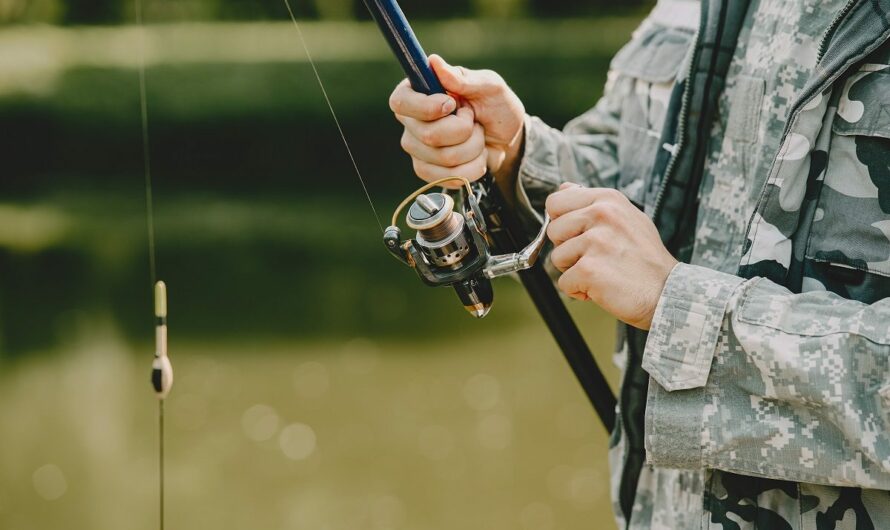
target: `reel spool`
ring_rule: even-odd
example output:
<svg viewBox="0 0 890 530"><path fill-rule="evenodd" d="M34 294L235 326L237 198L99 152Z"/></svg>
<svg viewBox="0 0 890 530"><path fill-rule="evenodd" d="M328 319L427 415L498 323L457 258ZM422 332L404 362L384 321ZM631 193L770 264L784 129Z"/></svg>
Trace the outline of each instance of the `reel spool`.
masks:
<svg viewBox="0 0 890 530"><path fill-rule="evenodd" d="M467 179L452 177L428 184L413 193L401 203L394 213L391 225L384 231L384 244L392 255L415 270L422 281L431 286L449 286L454 288L466 310L478 319L487 315L492 305L494 296L490 279L533 267L545 242L550 217L546 217L541 230L535 239L519 253L493 256L486 226L474 191ZM454 197L443 192L427 193L432 188L453 181L461 182L463 193L463 212L456 211ZM397 224L399 214L410 204L405 223L416 232L414 239L402 240L401 231Z"/></svg>

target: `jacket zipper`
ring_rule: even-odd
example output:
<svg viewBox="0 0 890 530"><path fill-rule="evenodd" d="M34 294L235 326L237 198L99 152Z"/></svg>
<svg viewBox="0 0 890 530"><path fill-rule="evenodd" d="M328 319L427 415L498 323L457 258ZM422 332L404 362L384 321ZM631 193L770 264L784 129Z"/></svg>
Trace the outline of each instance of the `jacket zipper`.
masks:
<svg viewBox="0 0 890 530"><path fill-rule="evenodd" d="M826 33L821 40L818 51L817 62L821 60L823 57L830 40L843 20L849 13L859 0L849 0L842 10L835 18L829 27Z"/></svg>
<svg viewBox="0 0 890 530"><path fill-rule="evenodd" d="M685 144L685 130L687 125L692 83L691 77L699 54L699 46L706 21L702 15L693 55L686 73L686 82L677 129L677 142L673 148L673 153L663 176L659 191L656 197L652 216L653 220L660 214L667 188ZM841 11L834 19L819 45L818 60L822 59L830 39L842 22L859 0L849 0ZM783 135L783 140L787 132L787 128ZM793 123L790 118L788 124Z"/></svg>
<svg viewBox="0 0 890 530"><path fill-rule="evenodd" d="M680 155L685 145L685 131L688 121L689 107L691 103L692 89L693 84L692 75L699 56L699 48L706 23L705 19L707 11L705 10L702 14L692 56L686 71L684 92L678 121L676 139L671 158L666 168L653 208L652 219L656 219L660 212L668 184L671 178Z"/></svg>

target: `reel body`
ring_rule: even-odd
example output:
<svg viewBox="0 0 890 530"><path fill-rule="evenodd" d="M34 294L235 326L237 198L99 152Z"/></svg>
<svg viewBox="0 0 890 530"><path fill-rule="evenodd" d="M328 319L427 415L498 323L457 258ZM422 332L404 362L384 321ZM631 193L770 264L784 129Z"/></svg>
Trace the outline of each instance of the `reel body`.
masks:
<svg viewBox="0 0 890 530"><path fill-rule="evenodd" d="M428 184L405 199L393 215L392 225L384 231L384 245L395 257L415 270L422 281L431 286L449 286L454 288L466 310L475 317L481 318L487 315L492 305L494 296L491 279L533 266L543 246L549 218L545 223L535 240L520 253L493 256L485 222L477 197L467 180L452 178ZM457 179L464 184L462 211L456 211L454 199L444 192L424 193L433 187ZM410 203L406 219L407 225L416 231L414 239L402 240L401 230L397 225L398 214Z"/></svg>

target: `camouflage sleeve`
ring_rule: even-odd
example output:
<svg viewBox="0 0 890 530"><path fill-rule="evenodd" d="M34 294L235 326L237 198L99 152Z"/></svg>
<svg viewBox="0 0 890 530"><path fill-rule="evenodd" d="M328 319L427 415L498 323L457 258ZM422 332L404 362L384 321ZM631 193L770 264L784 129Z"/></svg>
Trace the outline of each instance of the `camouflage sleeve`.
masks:
<svg viewBox="0 0 890 530"><path fill-rule="evenodd" d="M525 148L516 188L518 203L531 210L542 210L545 198L564 182L575 182L586 186L615 187L618 173L617 146L620 102L614 101L615 95L607 88L607 92L597 105L569 123L563 131L550 127L538 118L530 116L525 119Z"/></svg>
<svg viewBox="0 0 890 530"><path fill-rule="evenodd" d="M536 117L526 117L524 153L519 170L516 199L522 213L531 218L537 217L548 195L564 182L572 182L592 187L607 187L620 190L638 205L645 205L651 190L646 186L657 154L662 147L661 136L676 80L686 72L685 61L690 59L699 18L700 3L695 0L659 0L653 10L634 32L631 39L612 59L602 97L593 108L568 123L563 130L552 128Z"/></svg>
<svg viewBox="0 0 890 530"><path fill-rule="evenodd" d="M681 264L671 273L658 306L642 363L651 376L646 415L646 445L649 462L660 467L719 469L735 473L811 483L890 489L890 298L869 305L822 291L795 294L763 278L748 280L696 266Z"/></svg>

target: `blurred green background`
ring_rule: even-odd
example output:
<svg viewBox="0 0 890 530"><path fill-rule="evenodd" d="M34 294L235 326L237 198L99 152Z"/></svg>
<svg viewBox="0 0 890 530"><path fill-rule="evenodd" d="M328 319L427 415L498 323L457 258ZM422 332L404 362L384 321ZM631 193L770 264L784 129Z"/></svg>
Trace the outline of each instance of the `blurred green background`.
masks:
<svg viewBox="0 0 890 530"><path fill-rule="evenodd" d="M282 3L239 0L145 0L144 39L159 276L170 289L170 349L177 380L167 404L168 528L286 528L320 530L505 529L539 530L611 527L605 433L521 288L510 279L497 281L495 308L483 322L470 319L450 291L429 289L383 251L380 234ZM0 455L0 529L148 529L157 527L157 405L147 380L154 346L137 81L144 33L134 25L134 4L118 0L0 0ZM600 95L610 57L627 38L646 10L646 2L590 0L469 0L435 3L404 0L403 6L426 48L462 65L497 69L521 96L529 111L558 126L592 105ZM294 0L309 44L381 217L418 184L398 144L400 130L387 109L387 97L402 75L358 0ZM612 382L612 321L590 305L569 304Z"/></svg>

